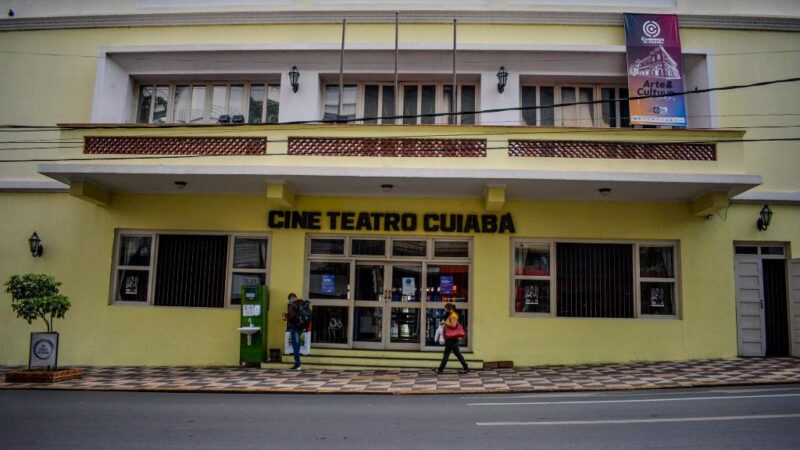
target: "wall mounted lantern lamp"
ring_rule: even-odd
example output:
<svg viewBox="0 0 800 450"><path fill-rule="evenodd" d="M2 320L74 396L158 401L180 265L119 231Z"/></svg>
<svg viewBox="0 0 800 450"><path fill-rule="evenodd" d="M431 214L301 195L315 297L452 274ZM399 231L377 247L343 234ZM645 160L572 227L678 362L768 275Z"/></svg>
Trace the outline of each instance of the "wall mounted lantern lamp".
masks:
<svg viewBox="0 0 800 450"><path fill-rule="evenodd" d="M43 248L40 237L38 235L35 231L28 240L30 250L33 257L41 257L43 252Z"/></svg>
<svg viewBox="0 0 800 450"><path fill-rule="evenodd" d="M767 204L765 204L759 213L759 217L757 221L757 229L760 231L765 231L769 227L773 213Z"/></svg>
<svg viewBox="0 0 800 450"><path fill-rule="evenodd" d="M299 86L299 82L298 82L300 75L300 74L296 66L293 66L291 70L288 73L293 92L296 93L298 90Z"/></svg>
<svg viewBox="0 0 800 450"><path fill-rule="evenodd" d="M503 93L507 82L508 73L503 65L502 65L497 73L498 81L498 91L499 93Z"/></svg>

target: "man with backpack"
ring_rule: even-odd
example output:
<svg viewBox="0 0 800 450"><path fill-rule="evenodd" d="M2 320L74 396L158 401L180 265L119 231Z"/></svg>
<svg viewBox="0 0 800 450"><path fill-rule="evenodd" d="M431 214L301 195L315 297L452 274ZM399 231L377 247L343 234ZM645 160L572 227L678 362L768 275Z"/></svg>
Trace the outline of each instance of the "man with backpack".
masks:
<svg viewBox="0 0 800 450"><path fill-rule="evenodd" d="M285 316L287 323L287 328L290 333L290 337L294 358L294 364L290 370L301 370L300 351L300 336L307 330L311 320L311 310L310 301L299 299L294 293L290 293L288 297L288 302L287 312Z"/></svg>

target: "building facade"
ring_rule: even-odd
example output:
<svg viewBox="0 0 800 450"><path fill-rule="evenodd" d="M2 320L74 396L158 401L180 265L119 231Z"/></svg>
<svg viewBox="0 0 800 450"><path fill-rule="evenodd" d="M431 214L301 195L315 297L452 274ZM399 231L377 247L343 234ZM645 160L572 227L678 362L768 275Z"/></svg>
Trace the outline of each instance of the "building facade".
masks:
<svg viewBox="0 0 800 450"><path fill-rule="evenodd" d="M265 283L269 288L268 347L283 348L285 298L292 291L313 303L312 361L340 365L399 364L441 351L433 336L445 302L456 302L469 331L464 347L475 362L509 360L518 365L562 364L800 354L800 272L796 249L800 244L800 147L796 138L800 84L791 80L757 87L750 84L795 78L800 71L800 8L792 1L746 2L651 0L640 2L448 1L437 4L339 1L209 2L197 0L116 0L57 4L4 0L0 21L2 158L0 165L0 278L36 271L57 276L74 307L55 327L60 332L62 365L221 365L239 361L240 286ZM631 125L627 98L638 94L628 91L623 13L678 14L687 128ZM0 364L25 364L31 327L14 317L8 302L0 311ZM663 49L638 62L638 73L675 77L676 63ZM32 258L27 241L34 231L42 238L43 255ZM773 213L765 231L755 225L765 204Z"/></svg>

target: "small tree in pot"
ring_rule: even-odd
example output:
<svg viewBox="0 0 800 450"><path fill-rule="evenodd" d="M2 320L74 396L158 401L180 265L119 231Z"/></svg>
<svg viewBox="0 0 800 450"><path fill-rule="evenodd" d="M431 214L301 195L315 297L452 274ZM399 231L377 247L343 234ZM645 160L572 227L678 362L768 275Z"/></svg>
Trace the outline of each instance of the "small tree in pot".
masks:
<svg viewBox="0 0 800 450"><path fill-rule="evenodd" d="M5 283L6 292L12 295L12 308L18 317L24 319L30 324L41 318L46 324L48 333L53 333L53 321L57 318L63 318L71 306L69 298L59 293L59 288L62 284L53 277L45 274L30 274L14 275ZM55 370L55 364L51 367Z"/></svg>

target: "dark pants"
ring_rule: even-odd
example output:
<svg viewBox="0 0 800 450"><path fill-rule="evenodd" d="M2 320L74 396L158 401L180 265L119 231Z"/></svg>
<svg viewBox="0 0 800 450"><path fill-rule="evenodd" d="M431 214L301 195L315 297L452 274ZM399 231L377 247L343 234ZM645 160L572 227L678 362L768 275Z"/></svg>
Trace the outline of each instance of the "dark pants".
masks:
<svg viewBox="0 0 800 450"><path fill-rule="evenodd" d="M298 367L301 365L300 358L300 335L304 332L301 330L299 330L292 328L290 330L290 337L291 343L293 350L294 362L294 366Z"/></svg>
<svg viewBox="0 0 800 450"><path fill-rule="evenodd" d="M468 370L468 366L460 350L460 339L455 339L451 340L445 340L445 347L443 357L439 368L440 372L444 370L449 359L451 352L455 354L462 366L464 370Z"/></svg>

